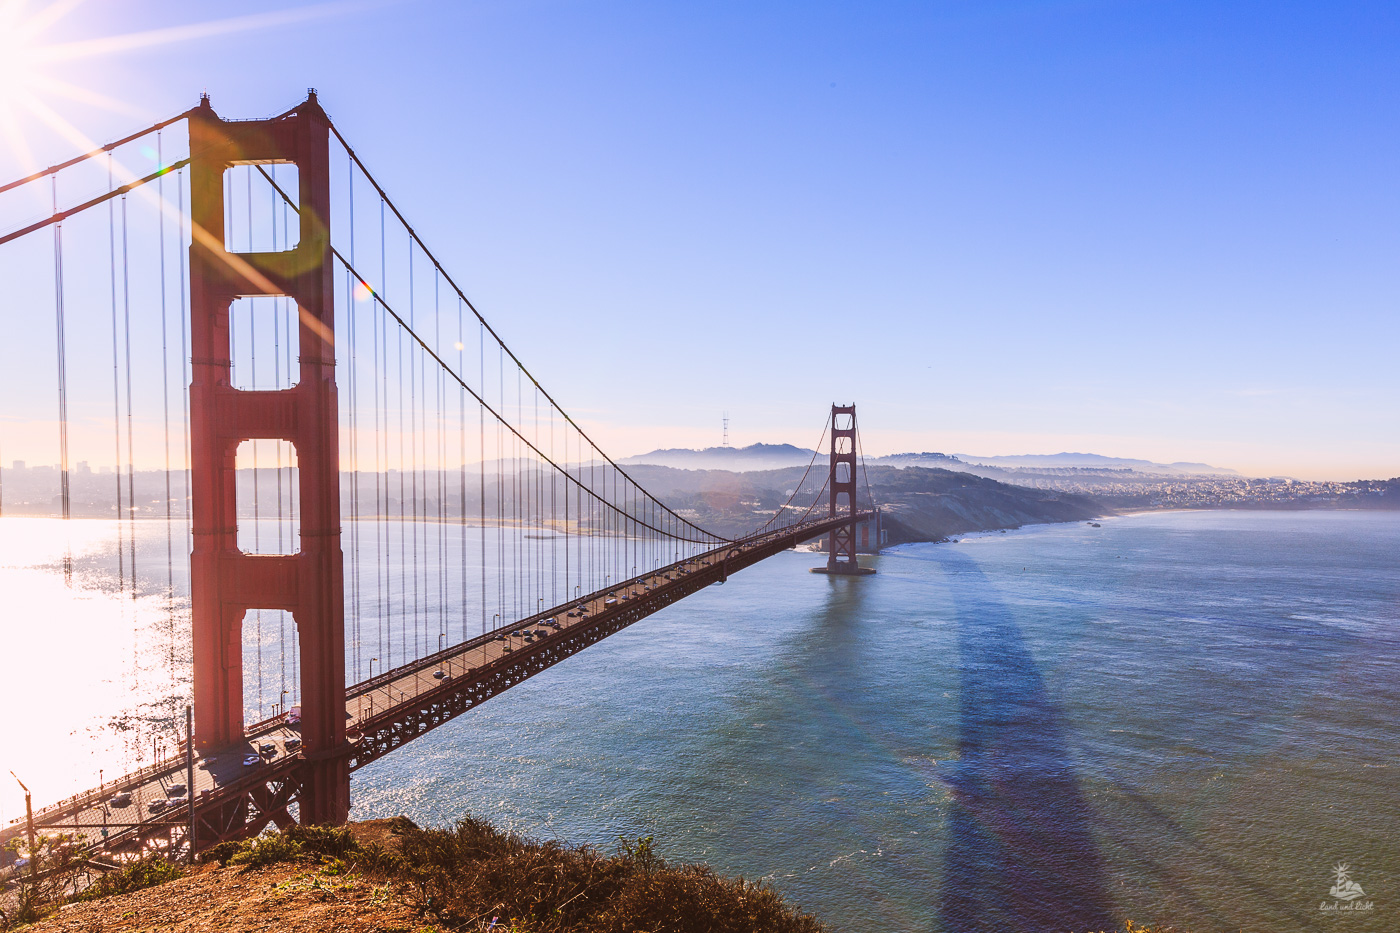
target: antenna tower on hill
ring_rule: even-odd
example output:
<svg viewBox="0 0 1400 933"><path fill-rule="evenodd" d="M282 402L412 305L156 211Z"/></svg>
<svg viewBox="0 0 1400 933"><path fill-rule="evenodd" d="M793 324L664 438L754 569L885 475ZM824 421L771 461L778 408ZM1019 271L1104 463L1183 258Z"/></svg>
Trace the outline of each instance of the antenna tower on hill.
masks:
<svg viewBox="0 0 1400 933"><path fill-rule="evenodd" d="M728 411L723 413L723 435L722 446L726 448L730 446L728 437L729 421Z"/></svg>

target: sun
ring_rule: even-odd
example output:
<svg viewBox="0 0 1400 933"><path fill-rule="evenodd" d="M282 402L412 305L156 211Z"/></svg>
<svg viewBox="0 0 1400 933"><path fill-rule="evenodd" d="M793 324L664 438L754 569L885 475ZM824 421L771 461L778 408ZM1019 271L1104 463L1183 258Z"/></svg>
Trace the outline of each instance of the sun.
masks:
<svg viewBox="0 0 1400 933"><path fill-rule="evenodd" d="M159 46L187 44L235 33L269 29L299 22L336 16L377 4L371 0L359 0L290 6L274 11L203 22L168 25L149 30L62 42L46 41L52 28L88 0L0 0L0 141L5 142L27 171L37 170L20 120L31 117L82 150L92 150L98 145L87 138L53 106L61 102L74 102L151 122L158 116L130 103L58 77L59 73L69 73L78 62L135 53Z"/></svg>
<svg viewBox="0 0 1400 933"><path fill-rule="evenodd" d="M46 71L45 60L51 50L62 47L44 42L46 33L85 0L57 0L37 5L25 0L0 0L0 136L27 170L38 168L31 155L22 120L33 117L75 143L81 136L46 103L45 99L64 98L119 111L128 109L102 95L68 83Z"/></svg>

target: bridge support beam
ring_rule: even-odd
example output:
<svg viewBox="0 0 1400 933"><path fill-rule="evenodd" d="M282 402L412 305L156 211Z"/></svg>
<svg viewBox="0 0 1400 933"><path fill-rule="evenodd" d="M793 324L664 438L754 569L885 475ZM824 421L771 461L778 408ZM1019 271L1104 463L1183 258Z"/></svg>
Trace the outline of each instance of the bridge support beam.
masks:
<svg viewBox="0 0 1400 933"><path fill-rule="evenodd" d="M340 542L339 453L334 334L334 283L330 242L329 121L313 93L299 107L273 120L223 121L204 98L190 119L192 243L190 249L192 362L191 411L193 552L191 556L196 746L205 752L243 744L242 622L247 610L288 610L294 615L301 654L302 735L307 763L300 778L300 816L304 823L340 823L348 817L349 787L344 698L343 560ZM254 439L284 440L294 445L299 477L300 509L299 550L288 556L253 556L239 550L235 455L239 443ZM225 244L224 174L233 165L292 162L298 167L299 238L296 247L280 252L237 253ZM292 389L244 392L231 386L230 308L234 299L249 296L291 296L298 311L299 379Z"/></svg>
<svg viewBox="0 0 1400 933"><path fill-rule="evenodd" d="M834 519L840 514L848 514L851 521L835 526L828 535L828 562L825 568L813 568L813 572L846 575L874 574L875 570L860 567L857 558L856 531L857 523L857 495L856 410L854 405L840 406L833 404L831 412L830 473L828 485L830 490L829 517Z"/></svg>

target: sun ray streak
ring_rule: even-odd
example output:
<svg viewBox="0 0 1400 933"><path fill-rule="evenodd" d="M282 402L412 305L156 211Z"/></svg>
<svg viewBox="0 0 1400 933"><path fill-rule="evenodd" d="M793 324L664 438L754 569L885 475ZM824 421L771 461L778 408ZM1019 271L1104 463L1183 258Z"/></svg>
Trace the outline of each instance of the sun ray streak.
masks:
<svg viewBox="0 0 1400 933"><path fill-rule="evenodd" d="M198 225L191 225L192 238L218 256L234 271L268 294L278 294L276 286L259 271L236 253L226 251L222 240ZM99 149L98 145L60 115L39 101L31 98L25 101L26 105L40 120L83 150ZM155 186L143 185L133 189L133 194L146 200L172 219L180 218L179 209L159 193ZM302 322L328 343L334 343L329 330L304 308L299 308ZM140 176L118 161L112 160L114 175L124 184L138 180Z"/></svg>
<svg viewBox="0 0 1400 933"><path fill-rule="evenodd" d="M50 45L34 51L35 60L46 63L68 61L205 38L287 25L354 12L382 4L365 0L343 0L339 2L324 3L271 13L257 14L93 39Z"/></svg>
<svg viewBox="0 0 1400 933"><path fill-rule="evenodd" d="M37 172L40 166L25 138L19 123L14 114L11 103L7 101L0 101L0 132L7 140L26 174Z"/></svg>
<svg viewBox="0 0 1400 933"><path fill-rule="evenodd" d="M86 0L55 0L49 5L34 13L20 26L19 36L22 41L29 41L42 33L84 2ZM22 4L16 3L14 7L18 8Z"/></svg>
<svg viewBox="0 0 1400 933"><path fill-rule="evenodd" d="M47 75L34 74L30 82L36 87L62 97L120 114L133 117L144 122L155 120L154 115L150 112L117 99Z"/></svg>

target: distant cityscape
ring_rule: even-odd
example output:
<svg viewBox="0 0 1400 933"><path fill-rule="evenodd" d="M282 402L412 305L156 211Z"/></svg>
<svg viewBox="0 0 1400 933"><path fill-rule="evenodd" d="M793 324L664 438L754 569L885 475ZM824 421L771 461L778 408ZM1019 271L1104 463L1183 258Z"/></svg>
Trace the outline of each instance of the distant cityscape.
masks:
<svg viewBox="0 0 1400 933"><path fill-rule="evenodd" d="M1119 509L1152 508L1400 508L1400 479L1341 482L1211 475L1191 476L1162 476L1128 471L1065 470L1050 474L1045 471L1019 470L977 471L1007 483L1086 495Z"/></svg>

